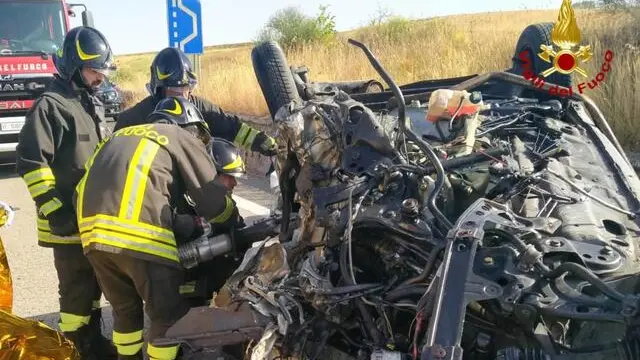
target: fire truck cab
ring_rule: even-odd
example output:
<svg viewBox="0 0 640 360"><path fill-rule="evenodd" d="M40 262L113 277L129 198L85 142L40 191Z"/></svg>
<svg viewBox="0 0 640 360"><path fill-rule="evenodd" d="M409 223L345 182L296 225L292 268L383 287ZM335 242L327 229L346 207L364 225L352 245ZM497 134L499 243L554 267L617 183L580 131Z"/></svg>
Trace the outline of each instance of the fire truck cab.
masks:
<svg viewBox="0 0 640 360"><path fill-rule="evenodd" d="M73 8L82 7L82 23L86 26L93 26L93 17L84 4L72 4L62 0L0 0L0 164L15 163L15 152L20 132L25 120L25 115L36 99L50 83L56 71L52 61L52 56L62 45L65 34L70 30L70 17L76 17Z"/></svg>

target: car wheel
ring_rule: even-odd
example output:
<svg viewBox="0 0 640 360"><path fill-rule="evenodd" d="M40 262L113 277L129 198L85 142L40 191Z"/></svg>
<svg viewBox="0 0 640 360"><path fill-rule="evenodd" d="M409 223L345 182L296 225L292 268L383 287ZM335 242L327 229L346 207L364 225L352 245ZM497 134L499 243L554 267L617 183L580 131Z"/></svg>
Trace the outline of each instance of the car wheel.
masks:
<svg viewBox="0 0 640 360"><path fill-rule="evenodd" d="M382 84L376 81L373 81L368 84L365 92L368 93L377 93L385 91L382 85Z"/></svg>
<svg viewBox="0 0 640 360"><path fill-rule="evenodd" d="M266 102L272 118L274 118L278 110L283 106L293 101L301 101L291 70L288 65L284 53L277 43L273 41L267 41L256 46L252 51L252 60L254 71Z"/></svg>
<svg viewBox="0 0 640 360"><path fill-rule="evenodd" d="M571 77L572 76L556 72L547 77L543 77L540 73L552 66L552 63L546 62L537 55L540 51L540 45L544 45L553 46L551 35L554 24L550 22L534 24L527 26L521 34L516 45L515 53L512 60L513 62L512 72L519 75L523 75L526 70L530 70L537 76L546 82L556 84L565 87L570 87L572 82ZM530 65L525 67L521 57L525 57L528 61Z"/></svg>

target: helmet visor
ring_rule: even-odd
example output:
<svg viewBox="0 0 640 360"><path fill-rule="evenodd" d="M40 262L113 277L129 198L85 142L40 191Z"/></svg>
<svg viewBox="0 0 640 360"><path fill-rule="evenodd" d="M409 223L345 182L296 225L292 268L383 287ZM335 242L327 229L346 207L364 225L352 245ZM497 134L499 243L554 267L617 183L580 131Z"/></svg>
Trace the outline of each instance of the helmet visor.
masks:
<svg viewBox="0 0 640 360"><path fill-rule="evenodd" d="M114 74L115 73L115 69L109 68L91 68L91 70L92 70L103 75L107 78L111 78Z"/></svg>

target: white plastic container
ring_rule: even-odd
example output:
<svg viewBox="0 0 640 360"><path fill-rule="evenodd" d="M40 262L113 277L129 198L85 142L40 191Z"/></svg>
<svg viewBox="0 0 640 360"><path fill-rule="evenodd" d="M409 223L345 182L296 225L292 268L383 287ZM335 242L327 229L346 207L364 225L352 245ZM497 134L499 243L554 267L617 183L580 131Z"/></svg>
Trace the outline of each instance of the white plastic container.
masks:
<svg viewBox="0 0 640 360"><path fill-rule="evenodd" d="M428 108L426 116L426 120L432 122L450 120L454 114L461 116L474 114L481 110L483 106L482 99L479 93L470 93L464 90L437 89L430 95Z"/></svg>

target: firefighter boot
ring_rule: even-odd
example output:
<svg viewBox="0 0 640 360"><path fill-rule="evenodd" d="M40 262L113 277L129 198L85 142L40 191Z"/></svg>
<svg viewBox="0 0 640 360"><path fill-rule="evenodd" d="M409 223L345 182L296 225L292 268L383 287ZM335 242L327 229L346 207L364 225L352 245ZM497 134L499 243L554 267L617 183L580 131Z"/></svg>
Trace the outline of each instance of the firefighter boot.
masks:
<svg viewBox="0 0 640 360"><path fill-rule="evenodd" d="M102 318L101 309L96 309L92 311L90 322L88 326L88 345L90 350L97 360L116 360L118 357L117 351L115 347L108 338L106 338L102 335L101 326L101 320Z"/></svg>
<svg viewBox="0 0 640 360"><path fill-rule="evenodd" d="M88 326L83 326L75 331L63 332L64 337L71 341L78 352L81 360L93 360L96 358L92 357L88 334Z"/></svg>

